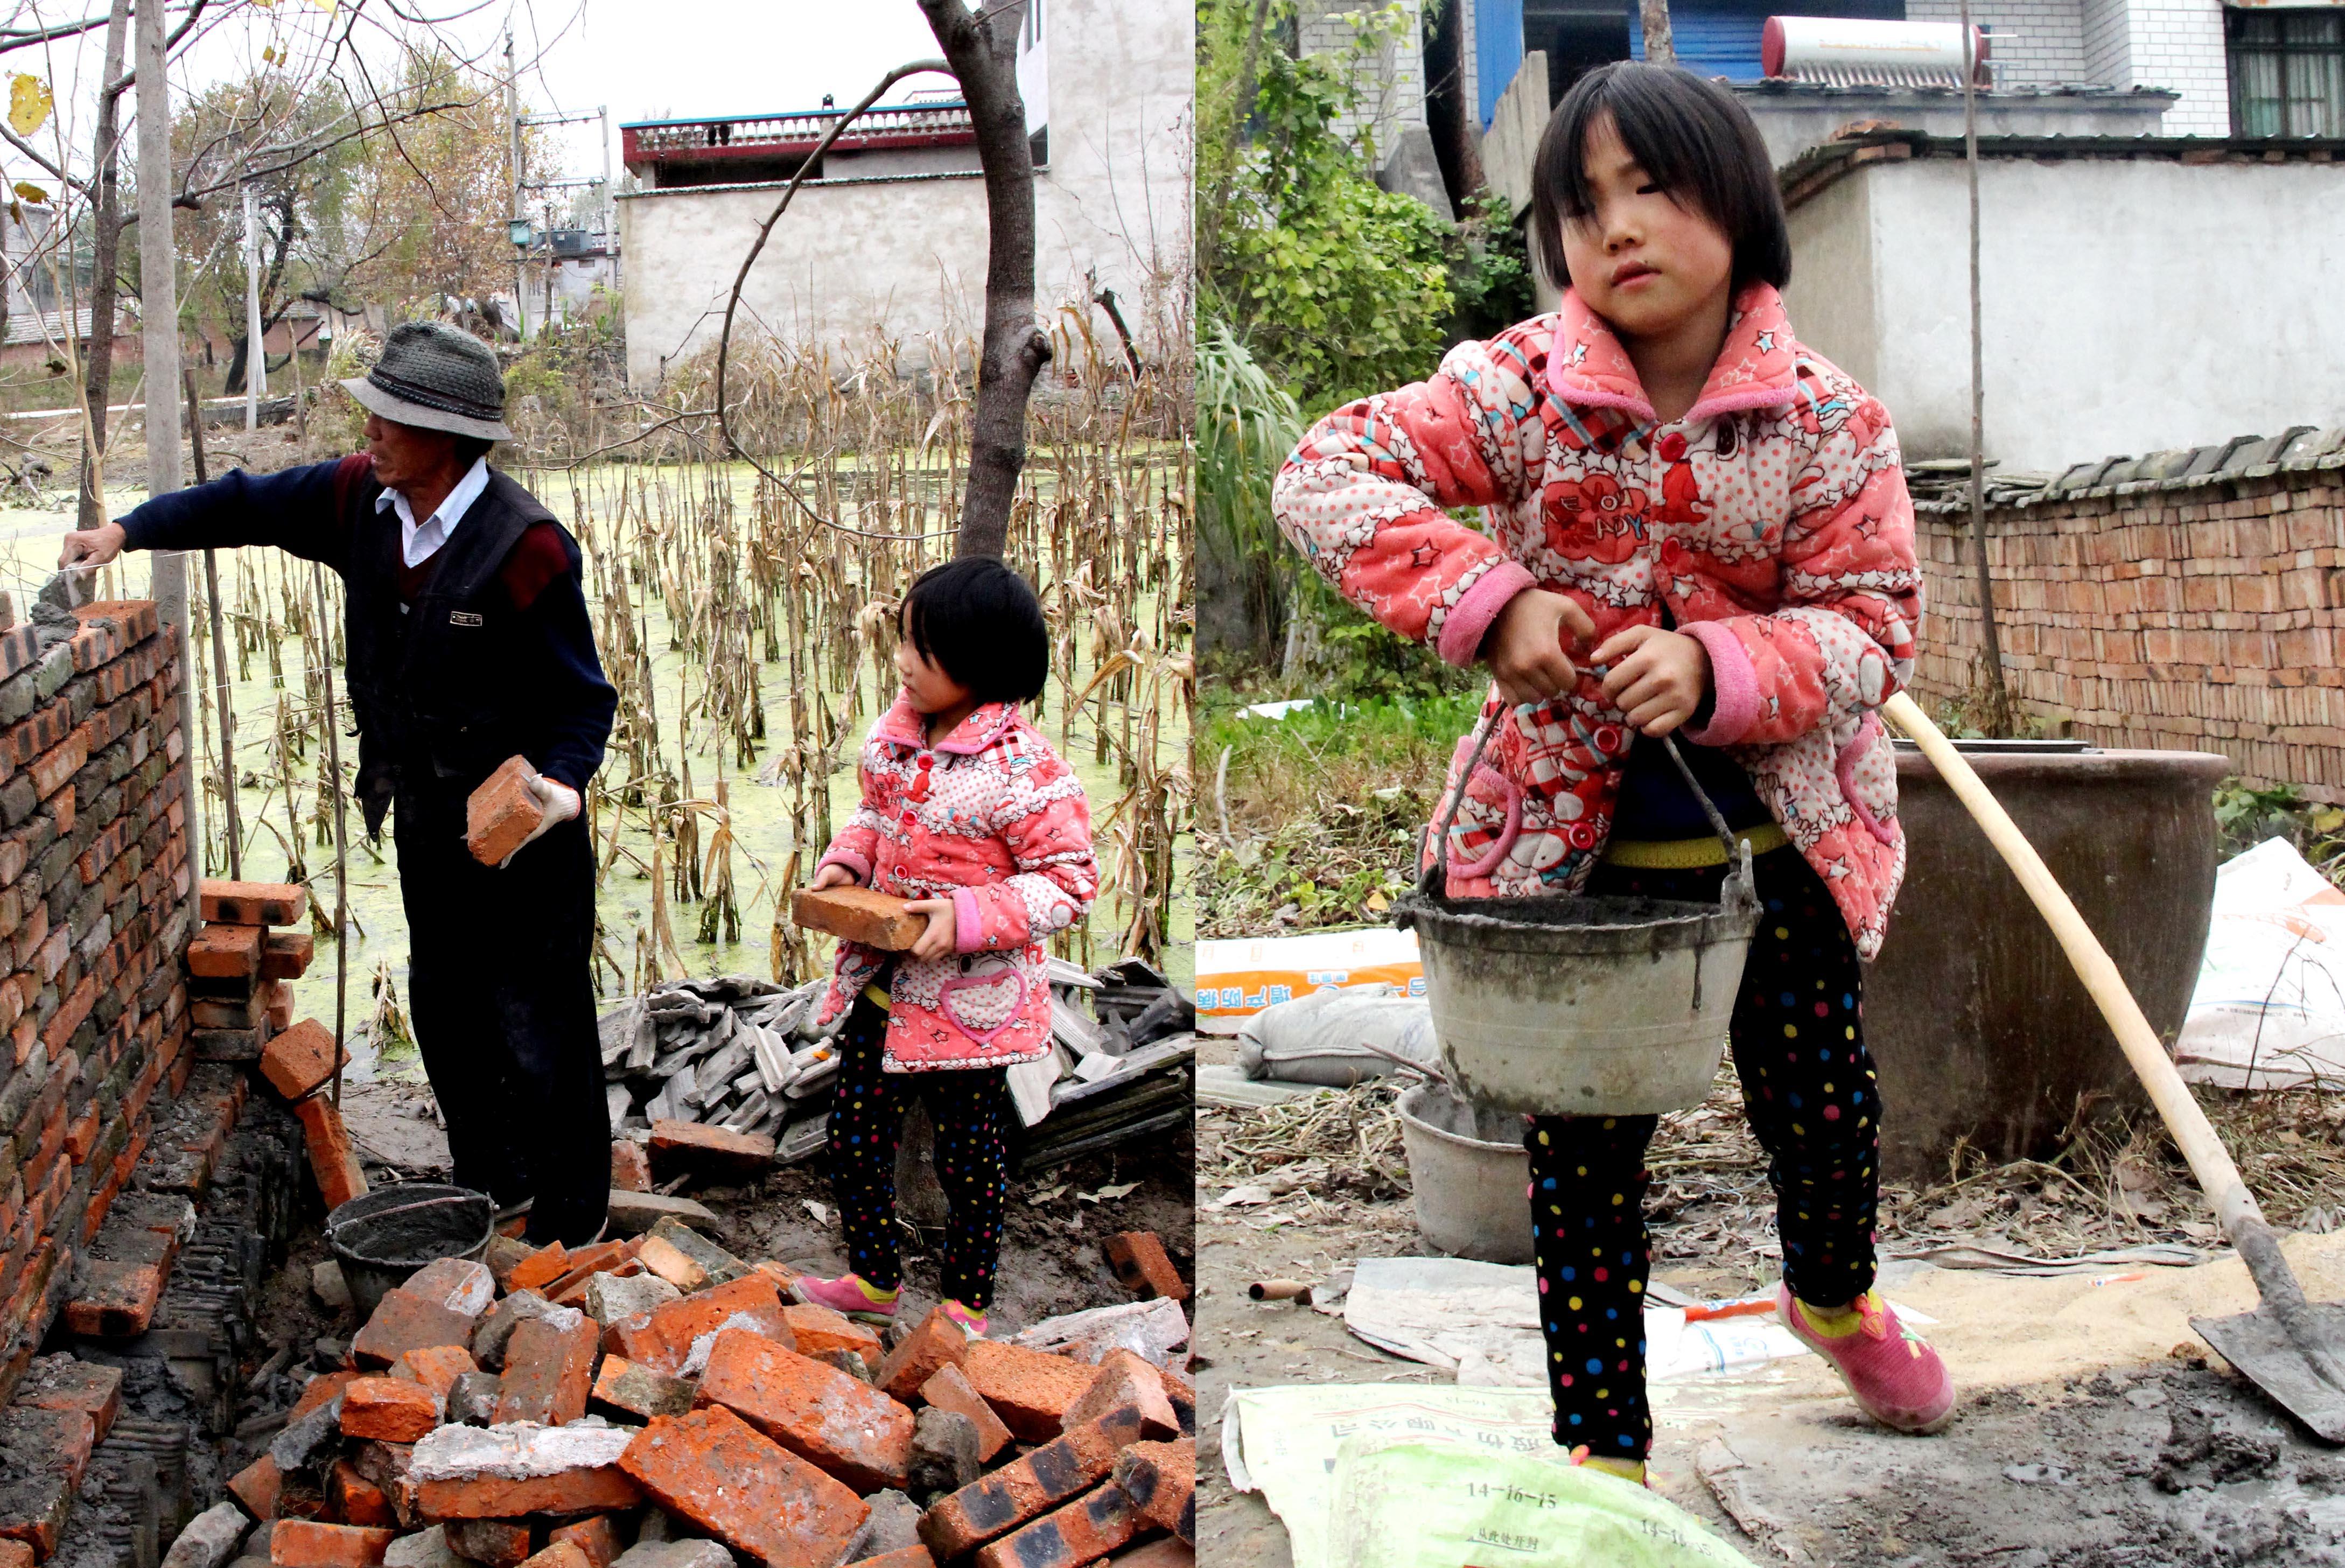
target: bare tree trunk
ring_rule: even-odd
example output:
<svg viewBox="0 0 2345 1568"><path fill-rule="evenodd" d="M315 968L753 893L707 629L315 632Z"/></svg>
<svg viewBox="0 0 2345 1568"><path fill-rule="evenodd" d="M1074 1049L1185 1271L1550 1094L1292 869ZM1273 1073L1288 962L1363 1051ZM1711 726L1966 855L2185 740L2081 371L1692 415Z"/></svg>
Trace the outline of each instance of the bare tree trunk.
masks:
<svg viewBox="0 0 2345 1568"><path fill-rule="evenodd" d="M1016 15L972 13L962 0L918 0L969 104L986 185L990 232L984 331L972 429L969 475L959 532L958 555L1000 556L1006 548L1008 523L1026 455L1025 413L1034 381L1051 351L1035 318L1035 233L1034 174L1022 101L1015 79L1016 28L997 26Z"/></svg>
<svg viewBox="0 0 2345 1568"><path fill-rule="evenodd" d="M123 76L131 0L113 0L108 19L94 141L93 271L89 299L90 321L85 388L89 421L81 460L78 527L90 530L106 523L97 456L106 443L113 353L115 312L122 224L118 192L119 83Z"/></svg>
<svg viewBox="0 0 2345 1568"><path fill-rule="evenodd" d="M1663 66L1674 66L1675 59L1668 0L1639 0L1639 19L1643 36L1644 56L1647 63Z"/></svg>

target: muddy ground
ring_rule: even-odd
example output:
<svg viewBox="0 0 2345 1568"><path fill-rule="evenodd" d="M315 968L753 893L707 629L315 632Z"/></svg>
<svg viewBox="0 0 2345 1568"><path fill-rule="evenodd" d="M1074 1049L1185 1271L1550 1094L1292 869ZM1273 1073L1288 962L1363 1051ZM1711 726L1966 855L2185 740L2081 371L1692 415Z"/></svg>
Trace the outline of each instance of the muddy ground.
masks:
<svg viewBox="0 0 2345 1568"><path fill-rule="evenodd" d="M1937 1438L1908 1439L1871 1427L1814 1367L1676 1397L1695 1409L1662 1409L1654 1461L1655 1487L1761 1563L1804 1562L1841 1568L1908 1568L1976 1563L2005 1568L2141 1568L2207 1564L2345 1564L2345 1456L2302 1435L2247 1384L2193 1345L2193 1356L2124 1364L2089 1375L1967 1392L1954 1427ZM1379 1214L1337 1226L1253 1230L1240 1218L1201 1217L1199 1239L1200 1554L1210 1562L1286 1568L1286 1532L1258 1497L1233 1492L1221 1460L1220 1410L1231 1388L1297 1382L1446 1381L1448 1374L1389 1356L1349 1335L1337 1316L1245 1298L1252 1279L1291 1274L1353 1245L1353 1256L1419 1256L1412 1238ZM1751 1528L1743 1530L1703 1475L1709 1469ZM1958 1336L1938 1335L1961 1373Z"/></svg>
<svg viewBox="0 0 2345 1568"><path fill-rule="evenodd" d="M2142 1568L2206 1564L2345 1564L2345 1455L2307 1438L2189 1332L2188 1316L2250 1308L2255 1297L2236 1258L2194 1268L2148 1270L2098 1288L2089 1278L2022 1279L1906 1265L1885 1276L1888 1293L1939 1319L1927 1334L1946 1356L1964 1393L1954 1426L1937 1438L1903 1438L1866 1424L1821 1363L1804 1356L1723 1379L1658 1385L1654 1486L1760 1563L1807 1563L1843 1568ZM1201 1554L1212 1562L1286 1568L1286 1531L1258 1497L1233 1492L1221 1458L1221 1410L1231 1388L1303 1382L1447 1382L1451 1374L1395 1358L1349 1335L1338 1315L1247 1298L1246 1286L1264 1278L1335 1279L1358 1257L1425 1256L1409 1199L1291 1198L1272 1207L1210 1208L1203 1191L1197 1225ZM1680 1230L1654 1277L1702 1297L1740 1293L1773 1269L1740 1242L1710 1257L1688 1257ZM2314 1298L2345 1298L2345 1248L2330 1237L2298 1237L2289 1249Z"/></svg>
<svg viewBox="0 0 2345 1568"><path fill-rule="evenodd" d="M1153 1137L1010 1181L1005 1236L990 1329L999 1338L1058 1314L1132 1299L1104 1263L1100 1247L1105 1237L1122 1230L1155 1230L1184 1275L1193 1269L1193 1137L1185 1132L1177 1138ZM258 1307L256 1344L243 1369L248 1383L237 1412L241 1427L222 1474L232 1473L267 1447L310 1370L330 1368L358 1325L351 1311L326 1308L310 1290L311 1269L330 1256L313 1212L292 1242L287 1263L269 1278ZM712 1237L746 1259L773 1258L800 1269L836 1274L845 1267L827 1178L819 1156L744 1186L682 1189L720 1217ZM445 1145L420 1084L349 1085L343 1109L374 1181L391 1176L387 1153L405 1179L446 1179ZM937 1300L940 1232L906 1227L904 1253L910 1319L915 1321ZM1131 1183L1131 1191L1102 1195Z"/></svg>

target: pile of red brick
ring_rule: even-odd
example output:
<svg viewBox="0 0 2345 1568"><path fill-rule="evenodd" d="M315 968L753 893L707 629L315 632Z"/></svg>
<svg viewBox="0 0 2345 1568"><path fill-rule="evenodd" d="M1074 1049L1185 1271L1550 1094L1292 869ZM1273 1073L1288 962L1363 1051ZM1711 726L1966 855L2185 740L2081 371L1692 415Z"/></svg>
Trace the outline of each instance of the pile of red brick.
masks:
<svg viewBox="0 0 2345 1568"><path fill-rule="evenodd" d="M293 1023L289 982L304 974L315 952L310 932L279 929L298 924L308 911L307 891L299 885L206 880L199 890L203 924L188 946L187 963L197 1051L202 1059L252 1064L270 1087L290 1105L302 1128L311 1167L328 1210L368 1193L368 1184L334 1102L324 1090L349 1058L326 1026L313 1019Z"/></svg>
<svg viewBox="0 0 2345 1568"><path fill-rule="evenodd" d="M206 1105L177 1105L194 1064L178 956L193 920L186 843L187 740L180 726L179 632L161 627L152 603L94 604L76 612L77 627L27 625L0 630L0 1030L9 1043L0 1046L0 1400L7 1400L60 1311L116 1321L125 1303L134 1318L144 1285L169 1265L190 1180L204 1177L235 1114L235 1093L211 1084ZM155 1197L116 1211L126 1189ZM0 1516L0 1540L17 1527Z"/></svg>
<svg viewBox="0 0 2345 1568"><path fill-rule="evenodd" d="M1193 1386L1130 1349L1105 1349L1096 1363L966 1336L942 1314L879 1333L824 1307L796 1304L792 1272L776 1262L747 1263L670 1217L635 1239L533 1251L500 1237L484 1264L445 1259L389 1293L350 1343L346 1364L312 1380L267 1452L230 1481L230 1494L266 1532L244 1551L282 1568L607 1568L624 1553L637 1568L723 1568L735 1559L784 1568L862 1563L889 1567L1062 1568L1105 1560L1171 1568L1193 1563Z"/></svg>

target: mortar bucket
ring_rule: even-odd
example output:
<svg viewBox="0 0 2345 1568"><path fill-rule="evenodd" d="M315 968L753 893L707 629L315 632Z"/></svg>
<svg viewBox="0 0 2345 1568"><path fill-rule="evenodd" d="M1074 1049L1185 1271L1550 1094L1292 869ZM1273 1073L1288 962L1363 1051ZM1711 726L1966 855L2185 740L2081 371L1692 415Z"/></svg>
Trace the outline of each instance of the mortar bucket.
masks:
<svg viewBox="0 0 2345 1568"><path fill-rule="evenodd" d="M1402 1093L1397 1102L1418 1229L1428 1245L1447 1255L1504 1264L1532 1262L1535 1240L1528 1199L1528 1158L1522 1138L1524 1124L1519 1114L1481 1111L1437 1084L1423 1083Z"/></svg>
<svg viewBox="0 0 2345 1568"><path fill-rule="evenodd" d="M1705 1098L1717 1074L1757 912L1749 847L1728 830L1670 739L1669 751L1727 848L1729 870L1718 905L1643 899L1569 896L1455 899L1445 896L1449 823L1500 716L1490 717L1435 832L1435 853L1419 889L1396 905L1395 923L1416 931L1432 1021L1452 1088L1480 1108L1543 1115L1600 1115L1656 1114L1697 1105Z"/></svg>
<svg viewBox="0 0 2345 1568"><path fill-rule="evenodd" d="M384 1294L431 1262L447 1257L482 1260L492 1236L494 1206L488 1195L450 1185L431 1183L408 1183L381 1188L337 1207L326 1218L325 1237L343 1276L360 1323L371 1318Z"/></svg>

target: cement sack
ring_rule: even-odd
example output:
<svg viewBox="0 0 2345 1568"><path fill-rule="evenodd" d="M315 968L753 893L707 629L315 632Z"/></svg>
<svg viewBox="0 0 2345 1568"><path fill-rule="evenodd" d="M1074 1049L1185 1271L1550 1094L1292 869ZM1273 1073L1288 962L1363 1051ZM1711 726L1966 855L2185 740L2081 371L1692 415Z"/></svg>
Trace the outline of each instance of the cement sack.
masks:
<svg viewBox="0 0 2345 1568"><path fill-rule="evenodd" d="M1394 983L1380 983L1314 993L1260 1011L1244 1020L1238 1033L1238 1063L1248 1078L1340 1088L1405 1070L1390 1057L1363 1047L1361 1042L1439 1072L1439 1056L1426 1001L1404 994Z"/></svg>
<svg viewBox="0 0 2345 1568"><path fill-rule="evenodd" d="M2230 1087L2281 1089L2317 1082L2327 1088L2345 1087L2345 893L2340 893L2284 839L2273 839L2234 858L2218 869L2209 933L2191 1004L2176 1045L2176 1060L2185 1079Z"/></svg>
<svg viewBox="0 0 2345 1568"><path fill-rule="evenodd" d="M1617 1568L1749 1568L1749 1561L1685 1511L1640 1485L1591 1469L1570 1466L1552 1443L1543 1454L1490 1451L1451 1442L1408 1441L1365 1435L1345 1440L1336 1452L1329 1532L1328 1568L1447 1568L1494 1562Z"/></svg>

